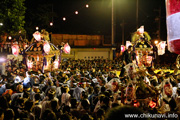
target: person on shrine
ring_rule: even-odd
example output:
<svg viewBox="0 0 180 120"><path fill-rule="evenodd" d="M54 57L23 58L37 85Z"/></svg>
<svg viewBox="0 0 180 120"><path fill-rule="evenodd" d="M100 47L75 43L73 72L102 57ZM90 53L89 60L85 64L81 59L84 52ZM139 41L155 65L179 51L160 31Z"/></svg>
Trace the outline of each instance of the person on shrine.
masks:
<svg viewBox="0 0 180 120"><path fill-rule="evenodd" d="M124 76L125 70L124 66L130 63L132 63L133 57L133 51L132 53L133 49L133 46L130 45L127 50L125 50L122 56L122 62L123 60L122 69L120 75L122 78Z"/></svg>

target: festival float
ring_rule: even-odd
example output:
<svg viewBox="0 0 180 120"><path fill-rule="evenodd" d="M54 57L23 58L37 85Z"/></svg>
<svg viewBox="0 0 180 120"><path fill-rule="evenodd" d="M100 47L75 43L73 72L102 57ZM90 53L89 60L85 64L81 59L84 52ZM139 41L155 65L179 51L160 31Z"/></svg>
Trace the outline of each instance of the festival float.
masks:
<svg viewBox="0 0 180 120"><path fill-rule="evenodd" d="M61 54L63 51L65 54L69 54L70 52L70 47L67 42L60 50L53 44L49 42L49 35L47 31L43 30L43 32L36 31L33 35L33 37L35 40L25 51L25 59L28 70L31 70L36 71L40 69L40 70L45 71L43 70L48 70L50 71L58 69L60 64L61 58L60 60ZM47 34L44 34L45 33Z"/></svg>
<svg viewBox="0 0 180 120"><path fill-rule="evenodd" d="M139 67L143 66L147 67L151 67L152 66L151 62L152 64L153 56L152 57L153 50L153 46L152 46L150 41L151 39L150 35L145 31L144 30L144 26L142 26L138 29L137 30L134 34L133 34L131 43L133 44L134 50L136 54L136 58L137 64Z"/></svg>

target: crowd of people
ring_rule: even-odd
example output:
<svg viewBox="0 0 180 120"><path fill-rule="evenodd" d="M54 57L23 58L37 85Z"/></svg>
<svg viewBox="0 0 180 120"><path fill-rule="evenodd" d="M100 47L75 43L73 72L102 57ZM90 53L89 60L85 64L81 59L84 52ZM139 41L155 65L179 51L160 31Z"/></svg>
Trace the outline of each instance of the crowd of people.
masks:
<svg viewBox="0 0 180 120"><path fill-rule="evenodd" d="M78 60L68 59L66 60L62 60L60 69L52 71L45 70L43 74L41 70L35 71L27 71L26 66L20 63L16 65L16 61L8 62L5 74L1 75L0 84L0 119L9 120L17 119L48 120L80 120L100 120L121 119L125 118L125 114L132 113L141 114L145 113L154 114L166 114L175 113L175 118L178 119L180 108L179 100L180 92L180 74L172 74L168 72L165 73L161 71L155 74L153 69L147 68L136 69L131 75L127 70L123 76L116 75L116 70L121 70L122 61L118 59L112 60L103 59L91 60ZM134 68L130 67L129 71ZM148 117L144 117L144 119L148 119Z"/></svg>
<svg viewBox="0 0 180 120"><path fill-rule="evenodd" d="M132 46L130 46L123 54L121 59L117 58L113 60L104 59L86 60L63 59L61 62L60 68L55 70L47 70L43 71L40 69L37 71L28 70L24 64L19 61L12 59L6 62L6 72L0 75L0 120L44 120L110 120L134 118L153 119L161 118L162 119L179 119L180 107L180 74L176 73L164 72L163 70L167 66L163 66L162 71L155 73L155 67L138 67L133 61ZM17 42L20 46L20 51L23 51L25 46L21 39ZM10 51L8 46L5 48L3 44L3 50ZM135 114L140 116L125 116L128 114ZM121 71L119 75L117 71Z"/></svg>

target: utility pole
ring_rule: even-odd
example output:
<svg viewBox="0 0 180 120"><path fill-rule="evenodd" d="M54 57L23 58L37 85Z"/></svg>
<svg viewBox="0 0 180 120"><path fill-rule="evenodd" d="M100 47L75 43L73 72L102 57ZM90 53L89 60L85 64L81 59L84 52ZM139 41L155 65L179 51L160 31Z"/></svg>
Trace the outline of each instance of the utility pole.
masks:
<svg viewBox="0 0 180 120"><path fill-rule="evenodd" d="M125 26L124 28L125 25L124 18L121 24L120 24L122 28L122 45L124 45L124 40L125 42L124 37L124 30Z"/></svg>
<svg viewBox="0 0 180 120"><path fill-rule="evenodd" d="M161 6L159 9L159 25L158 23L159 34L158 38L160 41L161 37Z"/></svg>
<svg viewBox="0 0 180 120"><path fill-rule="evenodd" d="M157 37L160 41L161 37L161 7L157 10L153 10L156 11L159 13L158 17L155 18L155 19L158 23L158 30L156 31Z"/></svg>
<svg viewBox="0 0 180 120"><path fill-rule="evenodd" d="M139 12L138 14L139 10L139 0L137 0L136 3L136 29L138 29L139 28L138 23L138 16Z"/></svg>
<svg viewBox="0 0 180 120"><path fill-rule="evenodd" d="M111 41L112 47L114 45L114 41L115 33L115 26L114 13L114 0L112 0L112 19L111 23L112 21L111 25L112 24L111 28L112 26L111 31L112 29L111 33L112 31L111 36Z"/></svg>

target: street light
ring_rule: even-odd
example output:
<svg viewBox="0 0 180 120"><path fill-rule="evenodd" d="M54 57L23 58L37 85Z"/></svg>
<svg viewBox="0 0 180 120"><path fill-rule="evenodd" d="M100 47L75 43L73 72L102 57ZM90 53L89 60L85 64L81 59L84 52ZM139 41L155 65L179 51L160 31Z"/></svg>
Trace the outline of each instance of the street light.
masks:
<svg viewBox="0 0 180 120"><path fill-rule="evenodd" d="M0 26L3 26L3 23L0 23Z"/></svg>
<svg viewBox="0 0 180 120"><path fill-rule="evenodd" d="M156 40L154 42L156 46L158 44L158 40Z"/></svg>
<svg viewBox="0 0 180 120"><path fill-rule="evenodd" d="M66 17L63 17L63 21L66 21Z"/></svg>
<svg viewBox="0 0 180 120"><path fill-rule="evenodd" d="M90 5L86 4L86 8L89 8L89 6Z"/></svg>
<svg viewBox="0 0 180 120"><path fill-rule="evenodd" d="M50 26L53 26L53 22L50 22Z"/></svg>
<svg viewBox="0 0 180 120"><path fill-rule="evenodd" d="M10 36L7 38L10 40L13 38Z"/></svg>
<svg viewBox="0 0 180 120"><path fill-rule="evenodd" d="M39 30L39 27L36 27L36 30Z"/></svg>
<svg viewBox="0 0 180 120"><path fill-rule="evenodd" d="M76 16L78 13L78 11L75 11Z"/></svg>

